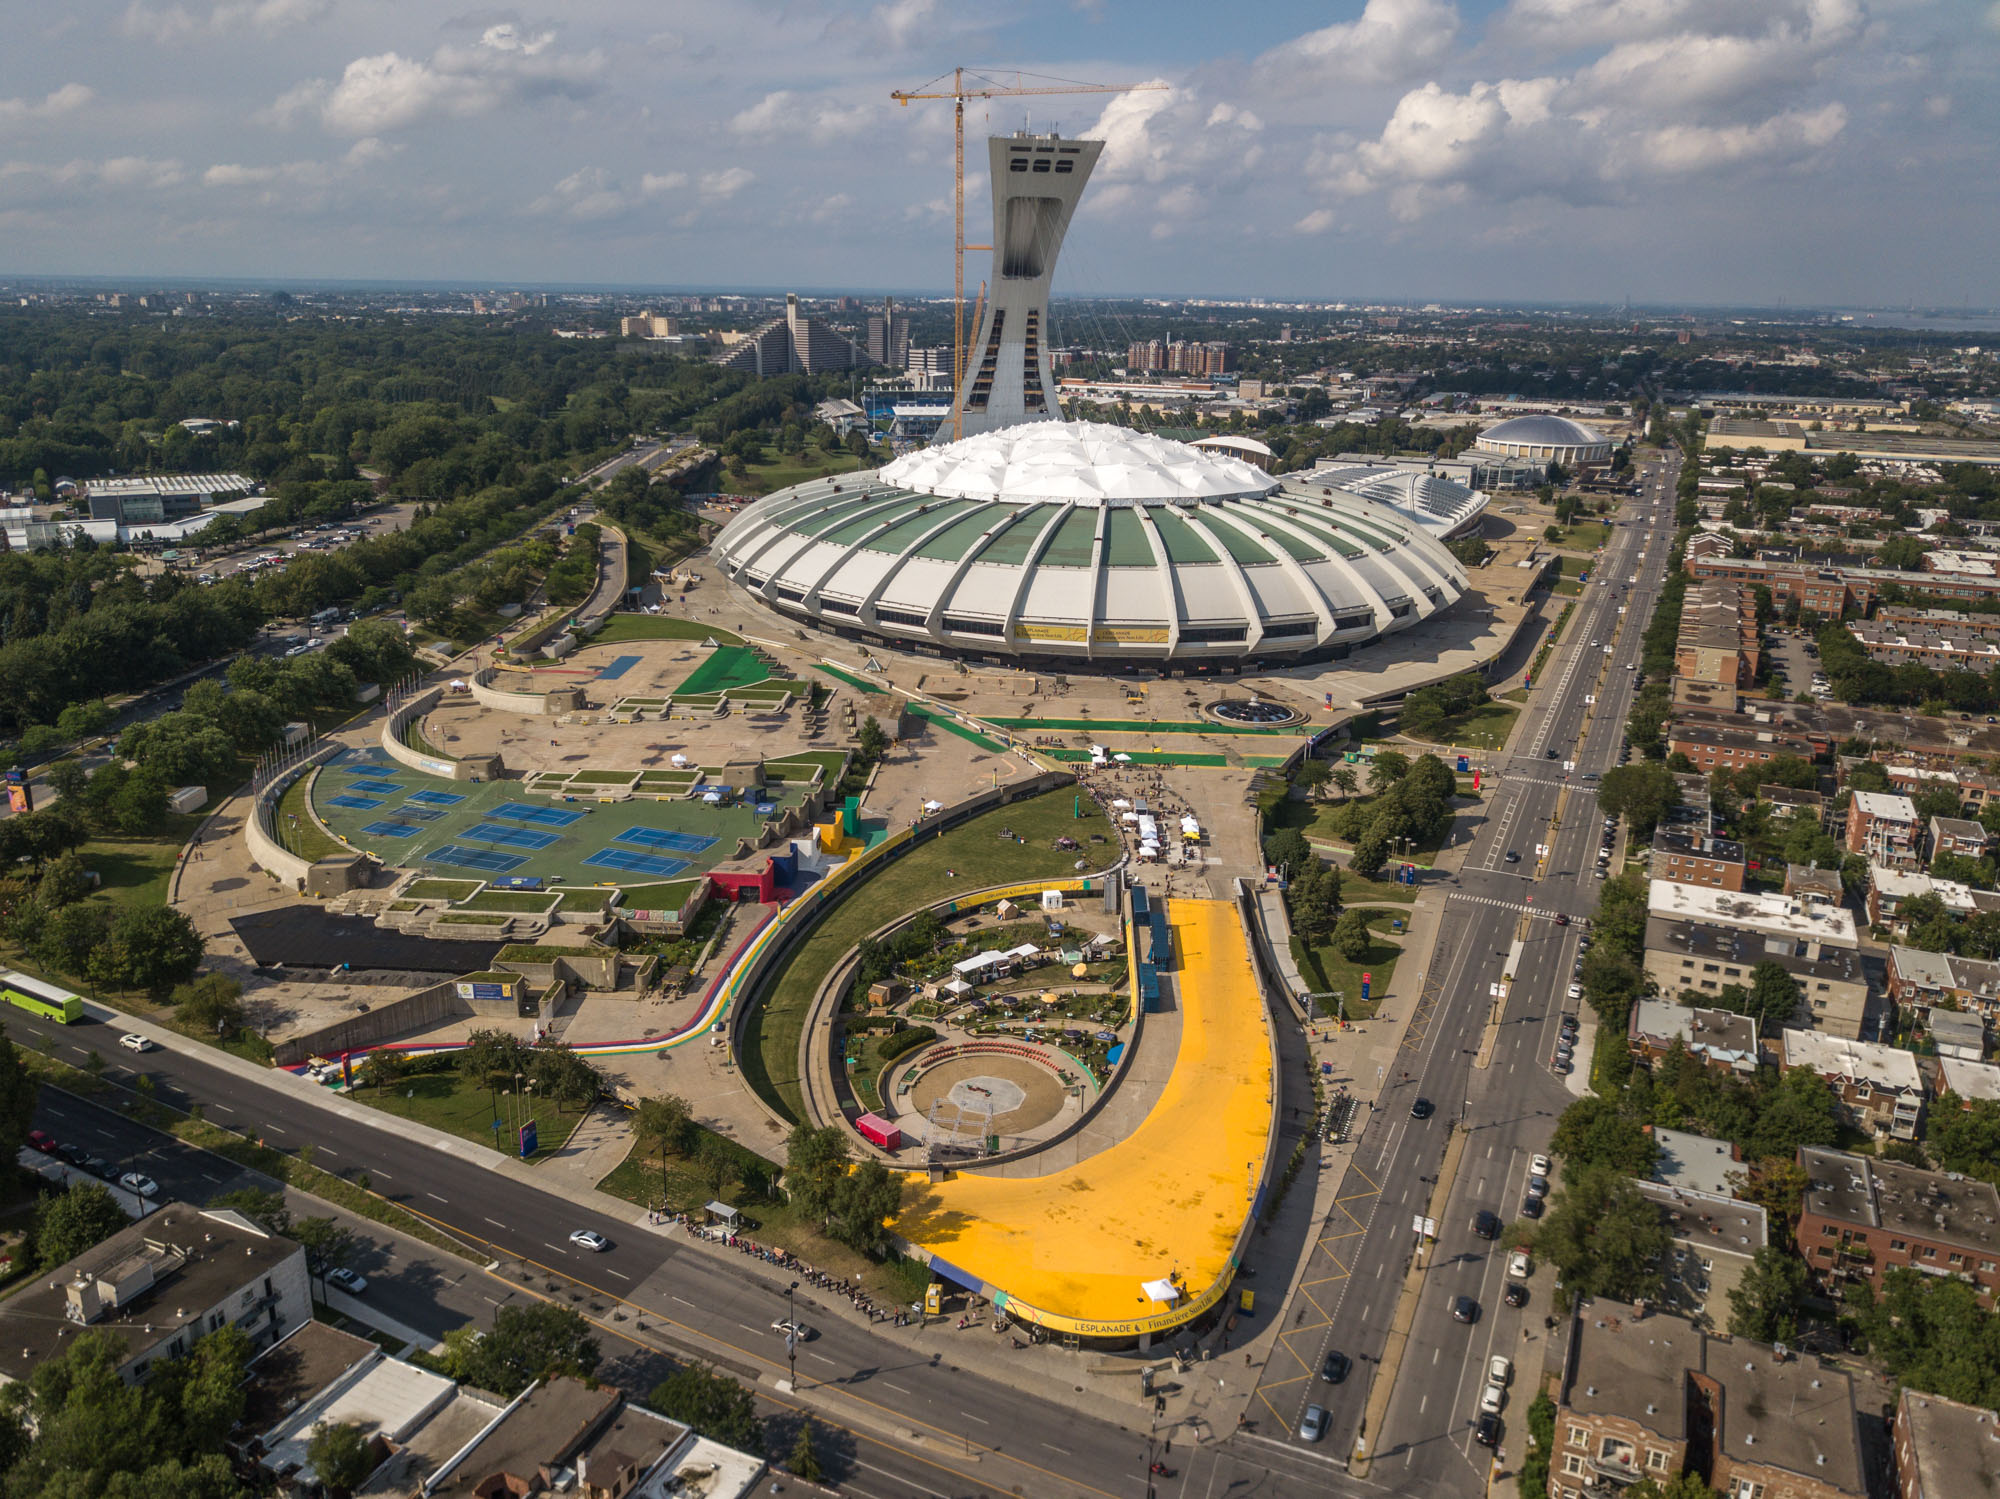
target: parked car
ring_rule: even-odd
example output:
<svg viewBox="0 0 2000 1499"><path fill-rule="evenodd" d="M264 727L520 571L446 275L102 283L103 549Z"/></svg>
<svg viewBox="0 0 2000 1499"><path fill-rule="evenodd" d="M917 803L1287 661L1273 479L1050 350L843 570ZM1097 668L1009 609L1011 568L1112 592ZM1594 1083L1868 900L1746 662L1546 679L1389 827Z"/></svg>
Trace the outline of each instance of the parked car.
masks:
<svg viewBox="0 0 2000 1499"><path fill-rule="evenodd" d="M1497 1384L1488 1383L1483 1390L1480 1402L1480 1411L1489 1415L1497 1414L1503 1407L1505 1400L1505 1388Z"/></svg>
<svg viewBox="0 0 2000 1499"><path fill-rule="evenodd" d="M1488 1382L1505 1386L1511 1384L1513 1368L1510 1358L1502 1354L1495 1354L1490 1357L1488 1368Z"/></svg>
<svg viewBox="0 0 2000 1499"><path fill-rule="evenodd" d="M1530 1171L1531 1176L1548 1177L1552 1172L1552 1163L1550 1157L1545 1154L1537 1153L1531 1158Z"/></svg>
<svg viewBox="0 0 2000 1499"><path fill-rule="evenodd" d="M351 1295L359 1295L366 1291L368 1283L366 1278L350 1268L340 1267L328 1272L326 1279L328 1284Z"/></svg>
<svg viewBox="0 0 2000 1499"><path fill-rule="evenodd" d="M1500 1439L1501 1425L1498 1415L1486 1412L1478 1418L1474 1433L1475 1440L1481 1445L1490 1448L1497 1447Z"/></svg>
<svg viewBox="0 0 2000 1499"><path fill-rule="evenodd" d="M1525 1306L1529 1298L1528 1286L1520 1282L1511 1282L1506 1286L1503 1296L1506 1305L1513 1309Z"/></svg>
<svg viewBox="0 0 2000 1499"><path fill-rule="evenodd" d="M44 1130L33 1129L28 1132L27 1143L33 1149L48 1154L58 1153L58 1142Z"/></svg>
<svg viewBox="0 0 2000 1499"><path fill-rule="evenodd" d="M1516 1250L1510 1255L1507 1265L1507 1273L1509 1277L1524 1280L1531 1278L1533 1265L1531 1254L1526 1250Z"/></svg>
<svg viewBox="0 0 2000 1499"><path fill-rule="evenodd" d="M151 1198L157 1195L159 1189L157 1183L144 1174L136 1172L127 1172L118 1178L118 1184L144 1198Z"/></svg>
<svg viewBox="0 0 2000 1499"><path fill-rule="evenodd" d="M1545 1209L1545 1204L1542 1198L1530 1194L1524 1197L1521 1207L1521 1216L1533 1220L1537 1220L1542 1216Z"/></svg>

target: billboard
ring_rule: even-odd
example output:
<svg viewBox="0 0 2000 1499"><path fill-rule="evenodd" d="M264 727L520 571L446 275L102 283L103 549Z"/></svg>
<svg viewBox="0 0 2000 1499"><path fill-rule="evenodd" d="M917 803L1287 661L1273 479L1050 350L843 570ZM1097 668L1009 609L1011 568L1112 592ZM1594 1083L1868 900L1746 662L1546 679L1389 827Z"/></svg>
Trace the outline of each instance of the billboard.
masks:
<svg viewBox="0 0 2000 1499"><path fill-rule="evenodd" d="M538 1148L538 1127L536 1121L531 1119L519 1126L517 1136L518 1151L521 1158L525 1160L533 1156Z"/></svg>

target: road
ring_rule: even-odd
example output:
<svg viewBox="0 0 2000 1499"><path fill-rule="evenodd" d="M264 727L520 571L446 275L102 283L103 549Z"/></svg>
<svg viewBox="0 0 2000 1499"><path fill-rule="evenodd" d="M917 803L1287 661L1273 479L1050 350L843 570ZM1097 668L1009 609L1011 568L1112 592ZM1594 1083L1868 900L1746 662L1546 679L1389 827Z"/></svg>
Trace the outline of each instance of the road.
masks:
<svg viewBox="0 0 2000 1499"><path fill-rule="evenodd" d="M1368 1483L1406 1493L1474 1495L1485 1492L1489 1463L1471 1434L1489 1354L1516 1353L1524 1318L1541 1319L1545 1307L1513 1311L1503 1305L1505 1244L1476 1237L1471 1220L1483 1208L1507 1222L1518 1217L1529 1158L1547 1146L1556 1118L1577 1092L1549 1067L1584 924L1557 925L1556 914L1586 918L1596 905L1595 859L1601 822L1583 776L1617 765L1646 622L1662 582L1671 535L1676 454L1646 466L1645 474L1529 700L1515 754L1501 765L1449 900L1396 1068L1360 1138L1298 1294L1283 1313L1291 1333L1267 1361L1252 1407L1258 1434L1320 1459L1336 1492L1354 1483L1334 1477L1359 1440L1371 1458ZM1416 1242L1414 1219L1429 1212L1453 1128L1467 1130L1465 1147L1442 1210L1398 1377L1379 1431L1361 1430ZM1487 1066L1476 1062L1517 937L1521 943ZM1330 1430L1315 1447L1295 1435L1309 1401L1329 1407ZM1326 1353L1336 1348L1355 1360L1354 1372L1337 1388L1317 1378ZM1525 1434L1519 1409L1507 1409L1502 1443L1517 1453ZM1470 1325L1452 1319L1451 1302L1471 1296L1480 1310ZM1578 1066L1586 1068L1592 1020L1586 1010ZM1419 1096L1435 1106L1429 1119L1411 1116Z"/></svg>

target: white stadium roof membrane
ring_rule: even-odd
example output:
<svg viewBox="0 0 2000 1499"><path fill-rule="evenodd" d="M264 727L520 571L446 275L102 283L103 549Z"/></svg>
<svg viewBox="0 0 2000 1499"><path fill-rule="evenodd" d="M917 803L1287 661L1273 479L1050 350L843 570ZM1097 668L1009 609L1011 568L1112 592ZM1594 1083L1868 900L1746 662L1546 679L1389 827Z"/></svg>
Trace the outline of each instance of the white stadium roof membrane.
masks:
<svg viewBox="0 0 2000 1499"><path fill-rule="evenodd" d="M1236 458L1109 424L1036 422L986 432L951 444L914 451L880 470L881 480L944 497L1027 502L1044 501L1105 505L1154 503L1269 494L1279 482L1256 466Z"/></svg>

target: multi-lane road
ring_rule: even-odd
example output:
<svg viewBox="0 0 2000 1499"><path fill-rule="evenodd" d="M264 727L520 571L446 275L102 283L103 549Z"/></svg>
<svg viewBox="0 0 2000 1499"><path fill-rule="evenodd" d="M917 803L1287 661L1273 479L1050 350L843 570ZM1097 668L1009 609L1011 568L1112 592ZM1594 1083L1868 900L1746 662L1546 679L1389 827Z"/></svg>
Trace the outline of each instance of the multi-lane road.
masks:
<svg viewBox="0 0 2000 1499"><path fill-rule="evenodd" d="M1295 1329L1268 1361L1252 1409L1261 1435L1320 1461L1333 1492L1484 1493L1491 1458L1472 1438L1489 1355L1517 1356L1525 1318L1540 1323L1547 1307L1508 1308L1503 1303L1506 1243L1476 1236L1471 1221L1483 1209L1508 1222L1518 1218L1530 1157L1545 1148L1558 1114L1577 1094L1551 1067L1564 999L1599 884L1594 872L1601 822L1586 776L1618 764L1646 624L1660 587L1672 534L1674 459L1672 452L1643 468L1641 494L1629 502L1527 704L1514 755L1499 766L1459 875L1451 879L1444 919L1395 1069L1385 1073L1379 1105L1361 1135L1285 1324ZM1362 1430L1417 1242L1414 1221L1431 1214L1437 1230L1380 1429ZM1433 1213L1436 1182L1454 1129L1467 1132L1443 1208ZM1317 1444L1296 1435L1308 1402L1329 1408L1329 1430ZM1337 1387L1318 1378L1331 1349L1353 1358L1354 1372ZM1503 1447L1520 1452L1524 1399L1503 1411ZM1462 1295L1477 1303L1477 1321L1455 1321L1451 1306ZM1342 1471L1357 1452L1368 1457L1366 1484ZM1427 1119L1411 1115L1418 1097L1434 1108Z"/></svg>

